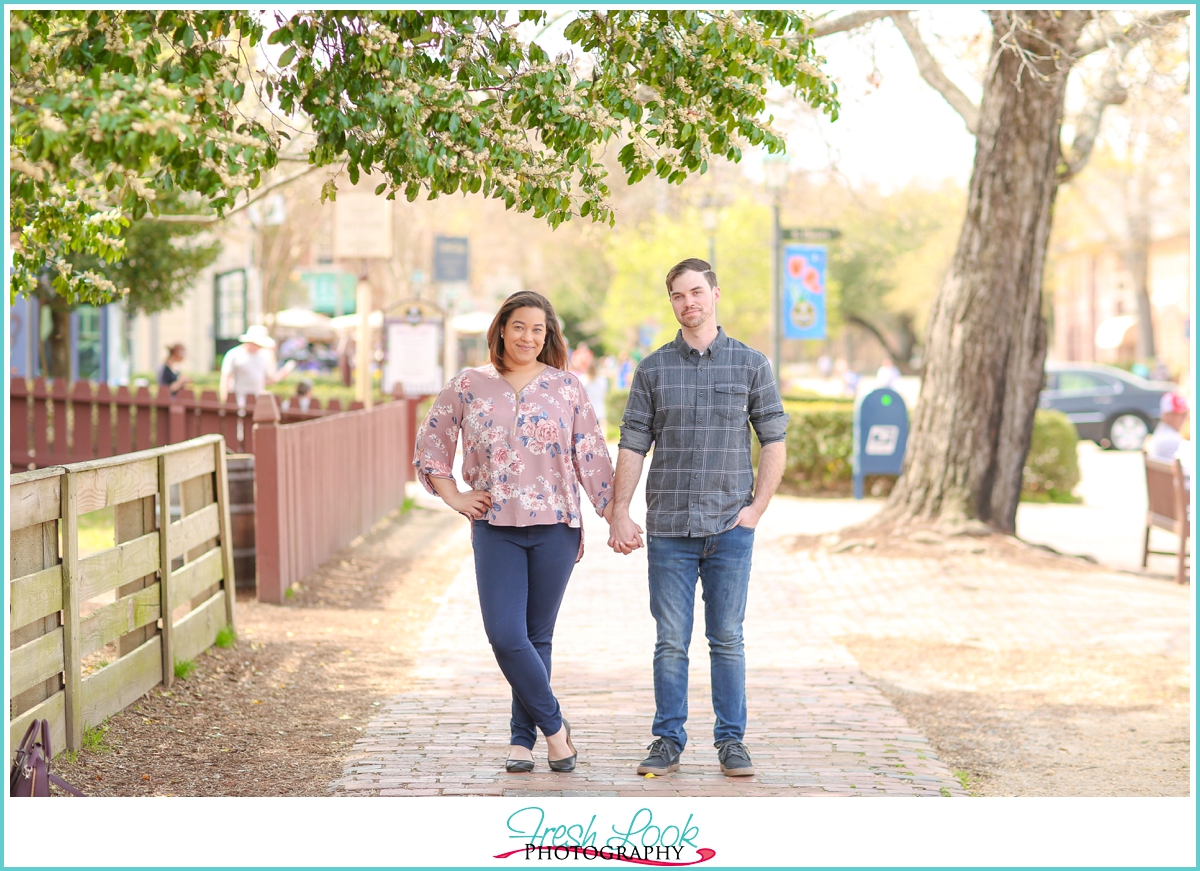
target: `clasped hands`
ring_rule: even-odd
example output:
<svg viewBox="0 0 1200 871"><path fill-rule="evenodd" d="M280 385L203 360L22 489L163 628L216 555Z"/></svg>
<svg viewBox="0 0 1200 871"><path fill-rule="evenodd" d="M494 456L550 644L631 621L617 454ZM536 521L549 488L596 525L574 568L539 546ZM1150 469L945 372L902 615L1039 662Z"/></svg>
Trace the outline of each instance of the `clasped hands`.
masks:
<svg viewBox="0 0 1200 871"><path fill-rule="evenodd" d="M609 522L610 530L609 545L615 552L627 555L644 546L642 538L643 529L631 519L628 513L623 511L619 513L614 510L610 515L606 510L605 515Z"/></svg>

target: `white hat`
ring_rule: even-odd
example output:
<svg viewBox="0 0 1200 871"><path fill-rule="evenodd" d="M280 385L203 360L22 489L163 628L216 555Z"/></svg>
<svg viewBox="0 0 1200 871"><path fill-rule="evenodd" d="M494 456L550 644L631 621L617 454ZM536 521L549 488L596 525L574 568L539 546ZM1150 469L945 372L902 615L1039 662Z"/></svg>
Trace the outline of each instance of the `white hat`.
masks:
<svg viewBox="0 0 1200 871"><path fill-rule="evenodd" d="M267 331L266 327L262 325L256 324L249 327L245 333L239 337L239 341L243 343L252 343L262 347L270 349L276 347L276 343Z"/></svg>

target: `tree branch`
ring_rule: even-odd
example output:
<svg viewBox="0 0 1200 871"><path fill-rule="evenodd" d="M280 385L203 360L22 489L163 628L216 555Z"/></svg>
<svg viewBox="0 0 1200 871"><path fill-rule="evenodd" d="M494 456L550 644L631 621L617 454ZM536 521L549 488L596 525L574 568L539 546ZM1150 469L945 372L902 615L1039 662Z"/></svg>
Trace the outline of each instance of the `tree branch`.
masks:
<svg viewBox="0 0 1200 871"><path fill-rule="evenodd" d="M1096 19L1098 32L1089 34L1081 38L1076 44L1074 57L1078 59L1109 46L1131 45L1152 35L1155 30L1171 23L1185 19L1191 14L1188 10L1173 10L1137 17L1122 27L1118 26L1114 31L1108 27L1114 23L1110 13L1105 13Z"/></svg>
<svg viewBox="0 0 1200 871"><path fill-rule="evenodd" d="M943 96L953 109L958 112L963 119L969 132L975 134L978 128L979 110L965 93L954 84L944 73L921 38L919 32L905 11L885 13L890 16L910 49L922 78Z"/></svg>
<svg viewBox="0 0 1200 871"><path fill-rule="evenodd" d="M1116 48L1110 61L1103 74L1099 85L1089 98L1075 125L1076 131L1069 153L1064 148L1063 163L1059 168L1058 184L1065 183L1081 171L1089 159L1099 132L1103 114L1107 107L1124 103L1127 97L1127 91L1119 80L1119 73L1124 60L1133 47L1133 42L1126 42Z"/></svg>
<svg viewBox="0 0 1200 871"><path fill-rule="evenodd" d="M835 19L823 18L814 21L810 36L818 38L855 29L893 14L890 10L866 10L851 13Z"/></svg>
<svg viewBox="0 0 1200 871"><path fill-rule="evenodd" d="M219 222L261 200L265 195L278 188L285 186L322 167L318 165L311 165L302 170L268 184L258 189L244 202L226 211L223 216L219 215L197 215L161 214L157 216L147 213L146 217L162 222L173 223L214 223Z"/></svg>
<svg viewBox="0 0 1200 871"><path fill-rule="evenodd" d="M843 319L846 323L850 323L856 325L870 333L877 339L888 355L895 362L901 361L902 355L892 345L884 334L877 326L857 315L853 314L844 314Z"/></svg>

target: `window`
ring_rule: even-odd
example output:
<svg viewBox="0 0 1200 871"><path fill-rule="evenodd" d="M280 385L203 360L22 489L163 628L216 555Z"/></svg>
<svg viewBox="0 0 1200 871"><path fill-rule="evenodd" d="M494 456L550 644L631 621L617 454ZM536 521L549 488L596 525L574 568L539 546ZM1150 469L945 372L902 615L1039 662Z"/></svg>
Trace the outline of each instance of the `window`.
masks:
<svg viewBox="0 0 1200 871"><path fill-rule="evenodd" d="M1058 373L1057 389L1061 391L1088 392L1115 392L1115 385L1112 380L1092 373L1075 371L1064 371Z"/></svg>

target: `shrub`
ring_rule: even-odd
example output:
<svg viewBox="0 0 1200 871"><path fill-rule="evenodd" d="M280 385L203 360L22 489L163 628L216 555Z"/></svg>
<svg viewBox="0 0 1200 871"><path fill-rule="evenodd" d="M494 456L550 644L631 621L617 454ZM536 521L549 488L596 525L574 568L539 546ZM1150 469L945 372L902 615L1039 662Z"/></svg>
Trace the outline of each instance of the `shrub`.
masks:
<svg viewBox="0 0 1200 871"><path fill-rule="evenodd" d="M1061 411L1040 409L1036 411L1030 447L1026 460L1023 475L1022 499L1026 501L1053 502L1076 502L1081 501L1072 494L1081 479L1078 463L1077 450L1078 437L1074 425Z"/></svg>
<svg viewBox="0 0 1200 871"><path fill-rule="evenodd" d="M787 463L780 491L794 495L847 495L852 492L853 402L849 400L788 397L783 403L790 416L786 439ZM1036 414L1031 445L1024 472L1023 500L1035 501L1077 502L1072 492L1080 479L1076 450L1077 435L1072 424L1060 411L1039 410ZM866 477L864 491L872 496L887 496L897 479L883 475ZM629 391L612 391L608 398L609 421L620 422ZM753 461L757 469L759 446L753 439Z"/></svg>

